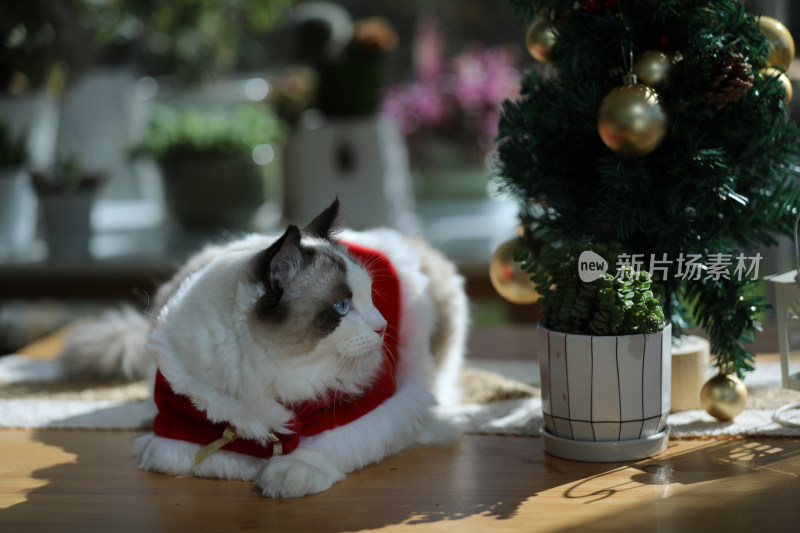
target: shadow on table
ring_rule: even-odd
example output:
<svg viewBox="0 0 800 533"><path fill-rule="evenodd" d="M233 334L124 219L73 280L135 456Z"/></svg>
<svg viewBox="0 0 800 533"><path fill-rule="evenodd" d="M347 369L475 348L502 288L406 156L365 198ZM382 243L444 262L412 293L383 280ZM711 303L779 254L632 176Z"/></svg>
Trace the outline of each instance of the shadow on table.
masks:
<svg viewBox="0 0 800 533"><path fill-rule="evenodd" d="M708 440L708 444L680 453L664 455L619 468L630 470L630 475L620 475L619 470L590 477L570 486L565 492L565 497L591 504L630 490L649 490L648 498L641 498L630 508L616 508L605 517L595 517L591 522L560 530L566 532L592 531L596 532L683 531L789 531L800 521L800 509L797 505L797 496L800 492L800 441L793 439L752 439Z"/></svg>

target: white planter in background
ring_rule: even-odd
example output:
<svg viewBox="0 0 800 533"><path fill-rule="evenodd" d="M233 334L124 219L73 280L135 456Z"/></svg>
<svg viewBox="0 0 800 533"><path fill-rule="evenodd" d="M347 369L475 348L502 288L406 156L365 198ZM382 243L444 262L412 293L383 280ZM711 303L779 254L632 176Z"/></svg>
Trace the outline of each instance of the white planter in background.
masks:
<svg viewBox="0 0 800 533"><path fill-rule="evenodd" d="M44 194L40 196L40 202L45 235L48 247L50 259L83 259L90 256L90 240L92 235L91 212L96 194L94 190L76 192L68 194Z"/></svg>
<svg viewBox="0 0 800 533"><path fill-rule="evenodd" d="M26 137L28 157L27 166L31 168L46 168L54 162L59 115L59 108L56 99L43 90L18 95L0 94L0 117L10 130L13 137ZM0 170L0 260L8 260L27 259L36 234L38 206L37 198L32 186L28 171L20 167Z"/></svg>
<svg viewBox="0 0 800 533"><path fill-rule="evenodd" d="M59 149L65 153L76 155L85 169L102 172L108 177L101 194L107 198L150 198L154 194L149 190L154 186L146 181L153 177L135 174L128 152L144 135L149 117L150 101L137 97L136 84L138 78L133 69L128 67L95 67L87 71L72 83L63 101L59 125Z"/></svg>
<svg viewBox="0 0 800 533"><path fill-rule="evenodd" d="M0 260L12 260L25 258L35 237L37 220L37 199L27 170L22 167L0 169Z"/></svg>
<svg viewBox="0 0 800 533"><path fill-rule="evenodd" d="M402 229L407 232L416 230L416 218L414 214L412 187L404 139L392 121L378 115L344 120L329 120L319 127L298 126L285 146L284 181L284 216L293 223L302 224L312 219L338 196L346 226L356 229L384 226Z"/></svg>
<svg viewBox="0 0 800 533"><path fill-rule="evenodd" d="M26 135L28 140L27 144L29 165L34 168L46 168L53 163L55 156L56 141L60 115L58 104L55 98L41 90L21 95L0 95L0 117L10 128L13 135Z"/></svg>
<svg viewBox="0 0 800 533"><path fill-rule="evenodd" d="M550 454L570 459L589 461L625 461L649 457L665 450L669 434L665 422L670 411L671 379L671 324L659 333L621 336L596 336L568 334L552 331L540 325L538 342L543 412L546 426L542 432L545 450Z"/></svg>

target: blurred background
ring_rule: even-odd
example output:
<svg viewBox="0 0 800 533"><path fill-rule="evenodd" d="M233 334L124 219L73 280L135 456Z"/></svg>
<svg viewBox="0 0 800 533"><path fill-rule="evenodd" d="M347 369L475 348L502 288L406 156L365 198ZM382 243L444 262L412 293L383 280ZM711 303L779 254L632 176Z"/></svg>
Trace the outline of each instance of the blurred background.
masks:
<svg viewBox="0 0 800 533"><path fill-rule="evenodd" d="M523 46L527 22L516 19L509 2L494 0L344 0L336 2L276 0L13 0L0 5L0 354L9 352L71 321L126 300L146 311L150 295L181 261L204 244L251 232L280 232L287 223L303 224L339 195L348 227L390 226L428 239L460 266L473 304L473 322L479 327L537 322L537 307L513 305L495 295L487 270L494 250L517 234L517 206L492 188L493 144L501 101L516 96L522 71L537 65ZM782 20L792 33L800 32L800 4L786 0L746 1L750 10ZM791 242L764 252L763 274L788 270Z"/></svg>

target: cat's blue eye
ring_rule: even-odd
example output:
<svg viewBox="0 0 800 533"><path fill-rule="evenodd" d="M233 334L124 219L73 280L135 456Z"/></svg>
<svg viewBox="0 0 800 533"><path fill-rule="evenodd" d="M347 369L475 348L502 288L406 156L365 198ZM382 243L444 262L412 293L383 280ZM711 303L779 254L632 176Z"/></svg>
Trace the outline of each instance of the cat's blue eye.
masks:
<svg viewBox="0 0 800 533"><path fill-rule="evenodd" d="M333 304L335 311L342 316L346 315L350 309L351 303L349 298L345 298Z"/></svg>

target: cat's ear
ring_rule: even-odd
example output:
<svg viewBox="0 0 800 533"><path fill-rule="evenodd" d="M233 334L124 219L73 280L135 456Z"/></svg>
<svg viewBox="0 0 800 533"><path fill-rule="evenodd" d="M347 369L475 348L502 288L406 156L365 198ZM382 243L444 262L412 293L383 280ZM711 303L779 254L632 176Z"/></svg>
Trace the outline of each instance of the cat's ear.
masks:
<svg viewBox="0 0 800 533"><path fill-rule="evenodd" d="M279 297L296 273L302 268L303 256L300 244L301 234L299 229L292 225L287 228L284 234L269 247L256 256L253 265L256 277L262 282L265 288Z"/></svg>
<svg viewBox="0 0 800 533"><path fill-rule="evenodd" d="M317 216L303 228L303 232L308 235L318 237L323 239L330 240L337 230L338 217L339 211L339 199L337 197L330 206Z"/></svg>

